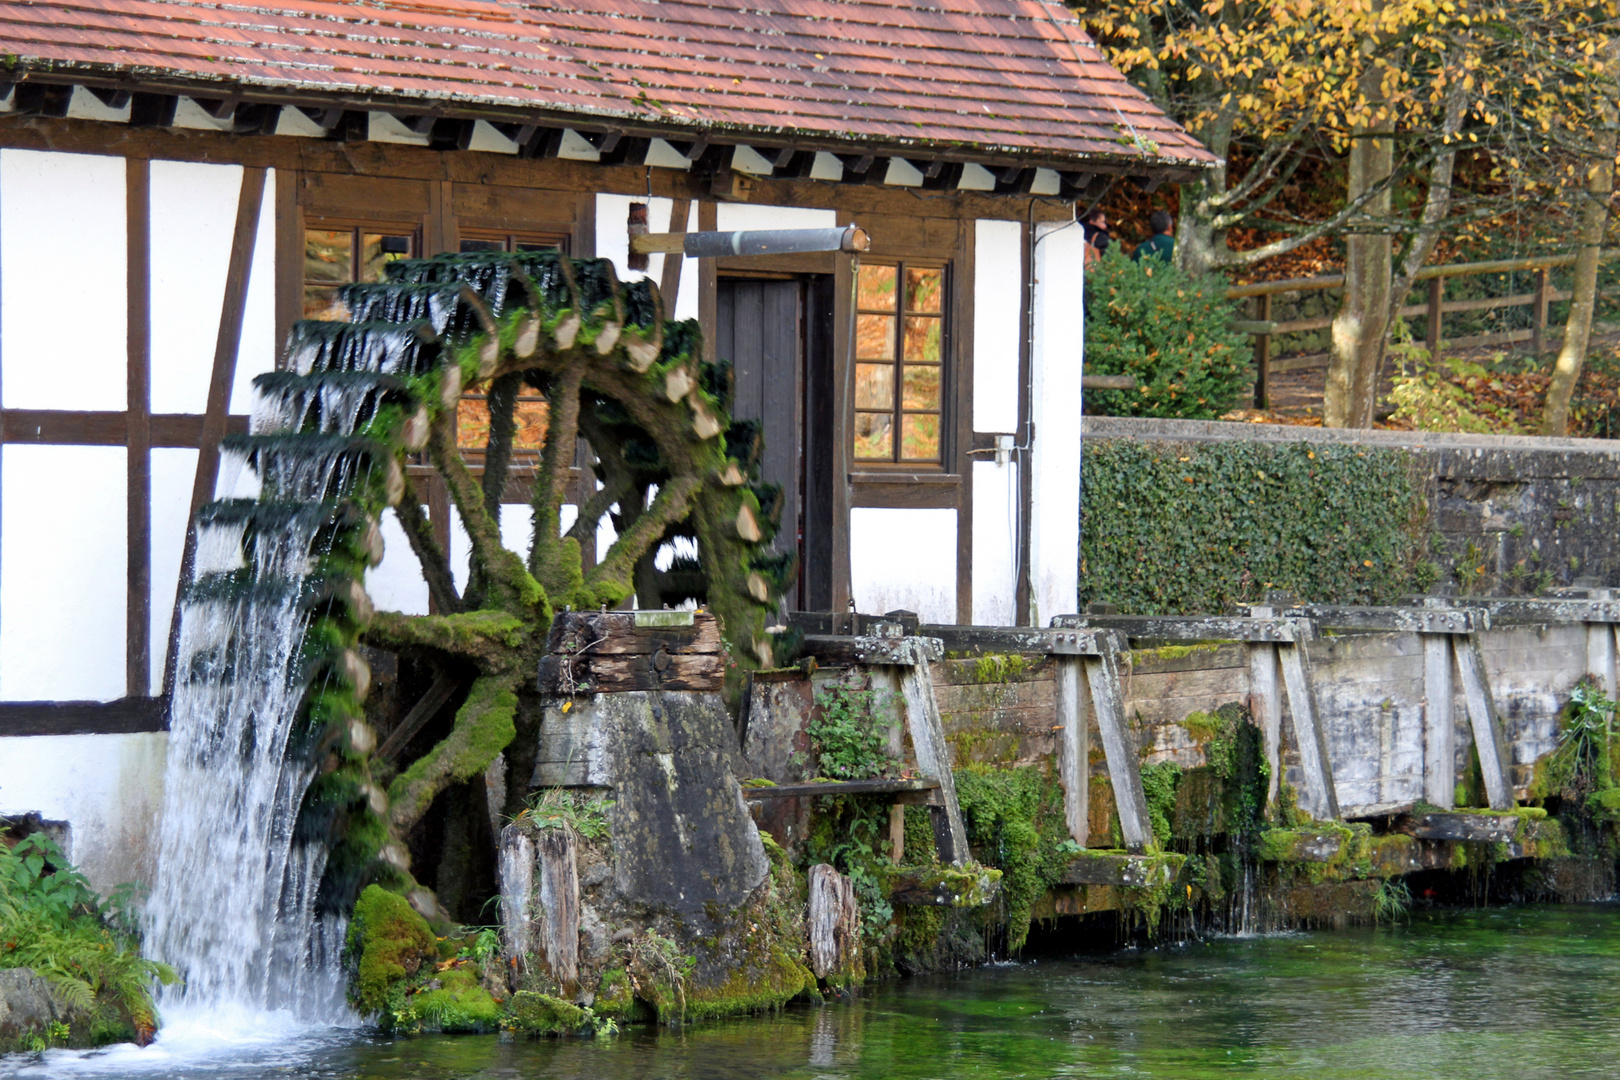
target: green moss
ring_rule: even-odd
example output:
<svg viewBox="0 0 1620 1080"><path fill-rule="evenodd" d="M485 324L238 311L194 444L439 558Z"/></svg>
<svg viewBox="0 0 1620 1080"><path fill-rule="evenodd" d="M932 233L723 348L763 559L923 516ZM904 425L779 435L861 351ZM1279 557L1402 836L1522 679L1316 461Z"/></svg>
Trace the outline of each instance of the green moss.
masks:
<svg viewBox="0 0 1620 1080"><path fill-rule="evenodd" d="M435 939L427 923L403 897L372 884L360 894L348 929L347 946L350 956L357 961L349 998L361 1014L368 1017L381 1015L402 998L404 987L418 975L424 960L431 960L435 953Z"/></svg>
<svg viewBox="0 0 1620 1080"><path fill-rule="evenodd" d="M1184 718L1181 725L1191 738L1199 744L1206 744L1221 735L1227 734L1229 725L1220 717L1214 713L1203 711L1195 711Z"/></svg>
<svg viewBox="0 0 1620 1080"><path fill-rule="evenodd" d="M1226 643L1217 641L1182 645L1170 645L1147 649L1135 649L1130 652L1133 663L1169 662L1187 658L1202 652L1214 652Z"/></svg>
<svg viewBox="0 0 1620 1080"><path fill-rule="evenodd" d="M1064 874L1070 854L1063 849L1070 839L1064 822L1062 789L1053 775L1037 767L995 768L972 764L955 770L956 787L972 850L982 863L1002 870L1000 903L1005 923L1008 950L1017 951L1027 938L1032 906Z"/></svg>
<svg viewBox="0 0 1620 1080"><path fill-rule="evenodd" d="M621 965L609 968L602 973L592 1005L592 1011L596 1016L618 1020L627 1018L633 1009L634 1003L633 993L626 970Z"/></svg>
<svg viewBox="0 0 1620 1080"><path fill-rule="evenodd" d="M510 998L504 1023L508 1029L533 1037L569 1034L587 1029L591 1024L591 1012L553 996L529 991L518 991Z"/></svg>
<svg viewBox="0 0 1620 1080"><path fill-rule="evenodd" d="M469 966L448 968L437 975L438 987L417 992L409 1000L409 1007L424 1029L444 1032L479 1033L497 1031L502 1019L502 1008L479 983L474 969Z"/></svg>
<svg viewBox="0 0 1620 1080"><path fill-rule="evenodd" d="M1141 781L1149 813L1149 818L1155 841L1161 847L1168 846L1173 837L1172 820L1176 805L1176 793L1183 771L1179 765L1172 761L1163 761L1141 769Z"/></svg>
<svg viewBox="0 0 1620 1080"><path fill-rule="evenodd" d="M974 675L975 681L982 683L996 683L1005 682L1023 675L1028 667L1025 657L1021 654L986 654L978 657L975 662Z"/></svg>

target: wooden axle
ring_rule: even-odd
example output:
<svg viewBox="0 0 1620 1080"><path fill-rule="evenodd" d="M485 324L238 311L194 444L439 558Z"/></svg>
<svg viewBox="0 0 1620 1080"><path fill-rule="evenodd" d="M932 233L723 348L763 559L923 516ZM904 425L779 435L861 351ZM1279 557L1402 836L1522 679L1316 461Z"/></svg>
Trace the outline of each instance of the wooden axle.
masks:
<svg viewBox="0 0 1620 1080"><path fill-rule="evenodd" d="M857 225L833 228L736 231L732 232L648 233L630 236L629 249L632 254L643 255L659 253L683 255L694 258L711 258L835 251L858 255L870 250L870 240L867 233Z"/></svg>

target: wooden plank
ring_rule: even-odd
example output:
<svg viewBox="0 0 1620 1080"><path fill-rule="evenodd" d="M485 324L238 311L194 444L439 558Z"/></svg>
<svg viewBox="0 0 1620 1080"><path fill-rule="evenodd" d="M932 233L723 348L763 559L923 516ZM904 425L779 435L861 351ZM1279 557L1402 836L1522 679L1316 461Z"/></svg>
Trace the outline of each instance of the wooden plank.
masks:
<svg viewBox="0 0 1620 1080"><path fill-rule="evenodd" d="M949 747L945 740L942 722L935 703L929 664L919 663L900 669L900 692L905 704L907 726L920 774L938 781L943 804L933 815L935 821L936 843L941 861L959 864L971 857L955 788Z"/></svg>
<svg viewBox="0 0 1620 1080"><path fill-rule="evenodd" d="M1458 677L1462 687L1489 803L1491 809L1508 809L1515 805L1507 751L1501 724L1496 712L1485 667L1480 652L1478 633L1468 635L1466 642L1457 641L1454 646Z"/></svg>
<svg viewBox="0 0 1620 1080"><path fill-rule="evenodd" d="M1089 797L1089 726L1083 698L1083 660L1078 657L1065 657L1057 661L1056 692L1056 716L1060 731L1058 739L1058 773L1064 796L1064 818L1070 837L1081 847L1087 846L1089 831L1088 817Z"/></svg>
<svg viewBox="0 0 1620 1080"><path fill-rule="evenodd" d="M1588 623L1587 628L1587 673L1596 680L1611 700L1617 696L1617 681L1615 626L1610 623Z"/></svg>
<svg viewBox="0 0 1620 1080"><path fill-rule="evenodd" d="M1516 815L1500 815L1465 813L1432 813L1418 816L1411 834L1419 839L1432 840L1509 843L1515 840L1524 820Z"/></svg>
<svg viewBox="0 0 1620 1080"><path fill-rule="evenodd" d="M440 671L424 694L390 733L376 752L376 757L385 760L392 760L421 730L440 710L462 685L462 680Z"/></svg>
<svg viewBox="0 0 1620 1080"><path fill-rule="evenodd" d="M1423 634L1422 638L1424 651L1424 789L1426 801L1447 810L1453 806L1456 780L1453 663L1453 639L1451 635Z"/></svg>
<svg viewBox="0 0 1620 1080"><path fill-rule="evenodd" d="M199 453L189 511L187 534L169 636L164 683L165 695L172 693L176 671L181 612L186 584L191 580L196 548L195 513L213 496L218 476L220 443L226 431L227 412L235 375L266 176L264 167L248 167L243 172L206 407L199 442Z"/></svg>
<svg viewBox="0 0 1620 1080"><path fill-rule="evenodd" d="M914 779L875 779L844 781L817 781L772 785L744 785L741 790L745 799L750 801L835 795L872 795L932 792L941 789L940 781L932 778Z"/></svg>
<svg viewBox="0 0 1620 1080"><path fill-rule="evenodd" d="M1247 646L1250 665L1250 711L1261 730L1269 769L1267 805L1274 805L1283 772L1281 756L1282 692L1277 644L1273 643L1258 643Z"/></svg>
<svg viewBox="0 0 1620 1080"><path fill-rule="evenodd" d="M718 283L717 272L711 260L698 260L698 310L700 324L704 332L704 359L712 363L717 357L718 311ZM711 201L699 202L698 225L700 231L716 231L718 227L717 218L717 204Z"/></svg>
<svg viewBox="0 0 1620 1080"><path fill-rule="evenodd" d="M1102 655L1083 659L1094 717L1102 740L1109 779L1115 798L1116 807L1126 848L1139 853L1154 841L1135 748L1127 730L1123 696L1120 691L1115 656L1111 650Z"/></svg>
<svg viewBox="0 0 1620 1080"><path fill-rule="evenodd" d="M150 162L135 159L126 163L127 293L126 418L127 474L126 499L126 695L140 698L150 693L151 601L151 527L150 306L151 284L150 253Z"/></svg>
<svg viewBox="0 0 1620 1080"><path fill-rule="evenodd" d="M1308 655L1304 643L1278 644L1278 652L1305 783L1305 790L1301 792L1304 808L1318 818L1336 820L1339 814L1331 764L1317 706Z"/></svg>
<svg viewBox="0 0 1620 1080"><path fill-rule="evenodd" d="M156 732L166 730L167 700L162 697L124 697L108 702L65 701L61 702L0 702L0 736L38 736Z"/></svg>
<svg viewBox="0 0 1620 1080"><path fill-rule="evenodd" d="M928 662L940 659L945 651L938 638L916 637L885 637L865 636L855 637L808 635L803 640L803 652L814 657L823 664L840 664L926 666Z"/></svg>
<svg viewBox="0 0 1620 1080"><path fill-rule="evenodd" d="M673 319L675 315L684 257L683 251L665 255L662 267L660 287L667 318ZM690 219L691 199L672 199L669 232L684 231Z"/></svg>
<svg viewBox="0 0 1620 1080"><path fill-rule="evenodd" d="M1104 885L1141 888L1168 884L1178 873L1183 856L1146 857L1135 855L1088 853L1071 860L1059 882L1068 885Z"/></svg>
<svg viewBox="0 0 1620 1080"><path fill-rule="evenodd" d="M924 477L877 477L865 472L854 476L851 486L851 506L865 508L899 508L912 509L957 508L962 501L963 479L961 475L940 474Z"/></svg>
<svg viewBox="0 0 1620 1080"><path fill-rule="evenodd" d="M304 220L299 198L301 177L297 171L278 170L274 177L275 223L275 360L278 371L284 367L284 347L294 323L302 317L304 273Z"/></svg>
<svg viewBox="0 0 1620 1080"><path fill-rule="evenodd" d="M955 419L948 445L947 470L962 477L956 500L956 620L961 623L973 622L973 459L969 454L973 440L974 358L976 229L972 223L957 222L954 262L949 271L950 299L945 318L949 361L945 388L949 413Z"/></svg>

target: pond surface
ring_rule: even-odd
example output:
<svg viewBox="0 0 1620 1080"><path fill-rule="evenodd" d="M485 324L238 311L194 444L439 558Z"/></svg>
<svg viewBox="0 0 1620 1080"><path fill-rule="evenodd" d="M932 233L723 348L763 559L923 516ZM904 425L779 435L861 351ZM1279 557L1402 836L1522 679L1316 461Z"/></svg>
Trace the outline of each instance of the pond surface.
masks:
<svg viewBox="0 0 1620 1080"><path fill-rule="evenodd" d="M615 1037L526 1042L490 1036L424 1037L394 1042L351 1031L310 1032L261 1027L249 1038L225 1017L172 1023L153 1048L6 1058L0 1076L134 1076L148 1078L374 1078L378 1080L543 1077L549 1080L788 1080L1047 1077L1176 1078L1475 1080L1620 1076L1620 907L1544 906L1418 915L1399 928L1298 933L1015 964L886 984L849 1003L664 1031L632 1029Z"/></svg>

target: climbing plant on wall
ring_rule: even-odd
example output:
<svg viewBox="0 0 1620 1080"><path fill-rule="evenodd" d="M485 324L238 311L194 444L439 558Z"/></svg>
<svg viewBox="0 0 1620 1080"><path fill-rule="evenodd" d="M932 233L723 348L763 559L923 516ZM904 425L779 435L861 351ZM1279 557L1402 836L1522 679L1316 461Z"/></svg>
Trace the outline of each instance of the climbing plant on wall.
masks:
<svg viewBox="0 0 1620 1080"><path fill-rule="evenodd" d="M1233 604L1262 601L1268 591L1287 591L1308 602L1385 603L1433 584L1435 568L1423 558L1428 509L1405 450L1340 445L1243 443L1171 444L1097 440L1085 446L1082 487L1081 603L1110 602L1135 615L1220 613Z"/></svg>

